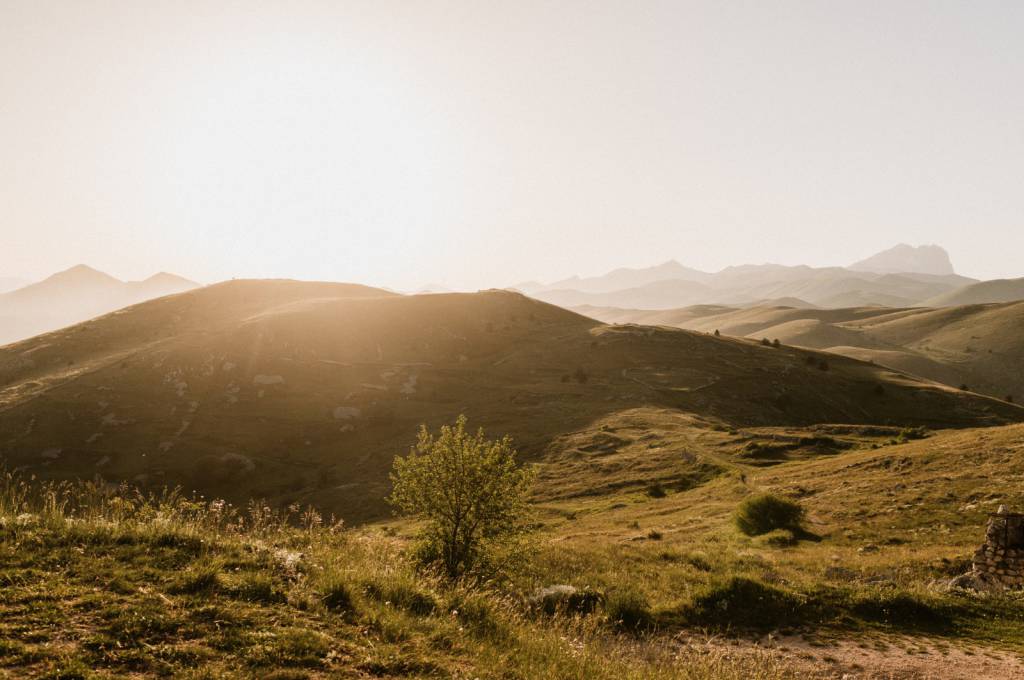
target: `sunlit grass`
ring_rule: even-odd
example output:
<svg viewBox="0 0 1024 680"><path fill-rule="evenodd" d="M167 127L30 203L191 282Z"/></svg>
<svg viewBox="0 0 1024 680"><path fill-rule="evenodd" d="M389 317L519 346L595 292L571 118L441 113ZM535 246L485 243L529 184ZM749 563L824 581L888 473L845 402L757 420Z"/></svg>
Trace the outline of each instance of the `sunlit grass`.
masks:
<svg viewBox="0 0 1024 680"><path fill-rule="evenodd" d="M634 624L626 634L617 631L648 611L639 594L621 598L615 623L602 613L576 619L532 614L512 585L454 582L417 572L404 554L405 542L381 532L348 530L295 507L278 512L256 503L244 511L219 503L185 498L173 492L151 495L90 483L43 484L6 474L0 482L0 585L0 667L16 669L19 677L83 677L133 674L212 678L260 677L306 677L343 670L367 675L520 678L786 678L778 660L767 654L694 654L659 638L647 638Z"/></svg>

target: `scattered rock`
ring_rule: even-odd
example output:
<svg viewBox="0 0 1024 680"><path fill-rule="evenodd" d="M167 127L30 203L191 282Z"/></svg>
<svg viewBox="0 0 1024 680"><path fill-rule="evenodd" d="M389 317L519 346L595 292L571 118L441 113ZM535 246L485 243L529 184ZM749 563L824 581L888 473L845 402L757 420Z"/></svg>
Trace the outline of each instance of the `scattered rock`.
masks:
<svg viewBox="0 0 1024 680"><path fill-rule="evenodd" d="M333 418L340 420L346 420L361 417L361 409L354 407L337 406L333 411Z"/></svg>
<svg viewBox="0 0 1024 680"><path fill-rule="evenodd" d="M128 424L132 421L129 419L118 419L115 413L112 412L105 415L101 421L102 425L115 426Z"/></svg>
<svg viewBox="0 0 1024 680"><path fill-rule="evenodd" d="M412 394L416 392L416 387L418 376L414 374L410 375L400 388L400 392L403 394Z"/></svg>
<svg viewBox="0 0 1024 680"><path fill-rule="evenodd" d="M571 613L589 613L595 610L604 599L603 594L589 588L579 589L571 585L560 584L539 588L526 599L530 607L550 615L560 612Z"/></svg>

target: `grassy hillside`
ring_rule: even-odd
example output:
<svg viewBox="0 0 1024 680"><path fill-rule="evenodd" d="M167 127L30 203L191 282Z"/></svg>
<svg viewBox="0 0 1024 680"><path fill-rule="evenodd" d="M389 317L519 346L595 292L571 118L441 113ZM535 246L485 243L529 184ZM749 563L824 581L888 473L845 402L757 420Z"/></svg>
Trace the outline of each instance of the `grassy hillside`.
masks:
<svg viewBox="0 0 1024 680"><path fill-rule="evenodd" d="M91 485L46 487L5 477L0 489L0 640L0 672L13 677L107 677L169 675L200 678L269 677L691 678L876 677L1012 677L1024 668L1014 655L1024 650L1024 622L1018 594L980 594L946 587L948 579L963 572L983 535L986 516L999 504L1023 508L1024 425L937 433L864 426L718 428L662 411L623 414L605 423L600 432L620 440L621 457L624 471L649 457L658 470L674 458L717 468L719 473L683 483L652 476L644 487L607 485L605 469L542 464L535 554L508 580L486 584L448 583L416 571L409 560L411 524L395 521L349 530L296 508L280 513L255 503L242 512L214 502ZM809 511L803 535L749 538L735 530L732 514L743 499L766 490L798 501ZM603 594L603 603L590 615L552 618L530 608L525 599L536 587L561 582ZM557 470L576 487L546 501ZM641 423L660 421L669 437L652 439Z"/></svg>
<svg viewBox="0 0 1024 680"><path fill-rule="evenodd" d="M324 521L311 511L281 514L256 504L243 513L219 502L190 501L172 494L144 497L133 492L88 485L39 486L5 476L0 483L0 678L172 677L219 679L260 677L287 680L314 678L478 677L483 678L779 678L790 677L766 654L729 655L682 652L619 635L604 613L577 620L553 619L529 610L511 589L475 584L450 584L416 572L403 554L403 541L378 532L355 532Z"/></svg>
<svg viewBox="0 0 1024 680"><path fill-rule="evenodd" d="M359 286L274 281L235 281L146 303L70 328L0 349L0 452L8 464L50 478L101 476L153 487L173 484L238 501L261 496L278 504L311 503L355 521L380 516L393 455L404 452L420 422L435 426L463 412L492 431L511 433L527 460L543 461L569 454L567 434L592 431L607 417L644 406L700 415L708 420L732 426L834 422L940 426L995 424L1022 420L1022 408L951 389L851 359L666 328L603 325L588 318L510 292L401 296Z"/></svg>
<svg viewBox="0 0 1024 680"><path fill-rule="evenodd" d="M930 310L924 309L876 317L846 324L882 341L902 346L908 350L956 371L964 383L974 390L1000 397L1011 395L1024 399L1024 301L1003 304L971 305Z"/></svg>
<svg viewBox="0 0 1024 680"><path fill-rule="evenodd" d="M923 304L933 307L938 307L1007 302L1018 301L1024 299L1024 278L1016 279L1001 279L971 283L929 299Z"/></svg>
<svg viewBox="0 0 1024 680"><path fill-rule="evenodd" d="M1002 304L975 304L952 307L893 309L881 307L812 310L787 307L734 308L708 305L672 310L651 311L604 308L583 308L579 310L601 320L617 323L658 323L705 332L717 330L726 335L778 339L783 343L819 349L882 365L957 387L965 384L972 390L1002 399L1011 396L1021 400L1024 389L1024 333L1024 302L1010 302Z"/></svg>

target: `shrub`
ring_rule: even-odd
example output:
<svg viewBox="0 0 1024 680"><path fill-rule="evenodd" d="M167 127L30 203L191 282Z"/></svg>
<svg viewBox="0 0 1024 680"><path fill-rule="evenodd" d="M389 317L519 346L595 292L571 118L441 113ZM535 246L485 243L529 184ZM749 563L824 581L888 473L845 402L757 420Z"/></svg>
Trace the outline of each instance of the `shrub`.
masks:
<svg viewBox="0 0 1024 680"><path fill-rule="evenodd" d="M393 491L388 501L401 511L426 521L421 537L420 559L424 562L438 564L449 577L455 578L482 566L513 544L527 529L527 495L534 476L533 470L518 466L510 438L488 440L481 429L474 435L466 431L467 419L462 414L453 426L443 426L437 438L422 425L417 443L406 458L396 457L392 475Z"/></svg>
<svg viewBox="0 0 1024 680"><path fill-rule="evenodd" d="M649 497L654 498L664 498L667 494L664 488L661 484L657 483L652 483L647 487L646 492Z"/></svg>
<svg viewBox="0 0 1024 680"><path fill-rule="evenodd" d="M577 383L582 384L586 384L589 379L588 373L581 368L577 368L573 373L573 377Z"/></svg>
<svg viewBox="0 0 1024 680"><path fill-rule="evenodd" d="M828 371L830 367L827 360L823 358L821 358L818 363L818 369L824 371Z"/></svg>
<svg viewBox="0 0 1024 680"><path fill-rule="evenodd" d="M970 389L968 385L966 384L961 384L959 388L960 390L965 391L969 391Z"/></svg>
<svg viewBox="0 0 1024 680"><path fill-rule="evenodd" d="M653 624L653 618L648 600L644 594L635 588L628 587L623 589L615 590L608 594L605 601L605 611L610 622L617 627L628 630L638 631L650 628Z"/></svg>
<svg viewBox="0 0 1024 680"><path fill-rule="evenodd" d="M734 518L737 528L746 535L753 536L765 534L778 529L787 529L795 532L800 530L800 522L803 517L804 512L800 505L794 501L766 493L748 498L741 503L737 509Z"/></svg>
<svg viewBox="0 0 1024 680"><path fill-rule="evenodd" d="M921 427L916 427L912 428L905 428L901 430L896 439L896 443L903 443L907 441L923 439L927 437L928 435L927 431Z"/></svg>
<svg viewBox="0 0 1024 680"><path fill-rule="evenodd" d="M766 338L762 338L761 343L762 346L771 346L771 342L768 338L764 337Z"/></svg>
<svg viewBox="0 0 1024 680"><path fill-rule="evenodd" d="M777 338L772 341L772 346L775 348L779 348L781 347L781 343L779 339Z"/></svg>
<svg viewBox="0 0 1024 680"><path fill-rule="evenodd" d="M715 337L720 337L720 331L717 329L715 329L714 334Z"/></svg>

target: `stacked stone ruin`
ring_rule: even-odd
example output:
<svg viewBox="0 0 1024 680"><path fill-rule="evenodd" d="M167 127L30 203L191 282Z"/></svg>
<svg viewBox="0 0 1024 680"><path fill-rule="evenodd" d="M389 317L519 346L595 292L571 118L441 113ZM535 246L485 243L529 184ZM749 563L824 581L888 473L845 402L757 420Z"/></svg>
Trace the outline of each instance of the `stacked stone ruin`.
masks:
<svg viewBox="0 0 1024 680"><path fill-rule="evenodd" d="M986 585L998 587L1017 587L1024 586L1024 514L1007 512L1004 506L1000 506L998 512L991 515L987 526L985 543L976 551L973 560L973 575L976 580Z"/></svg>

